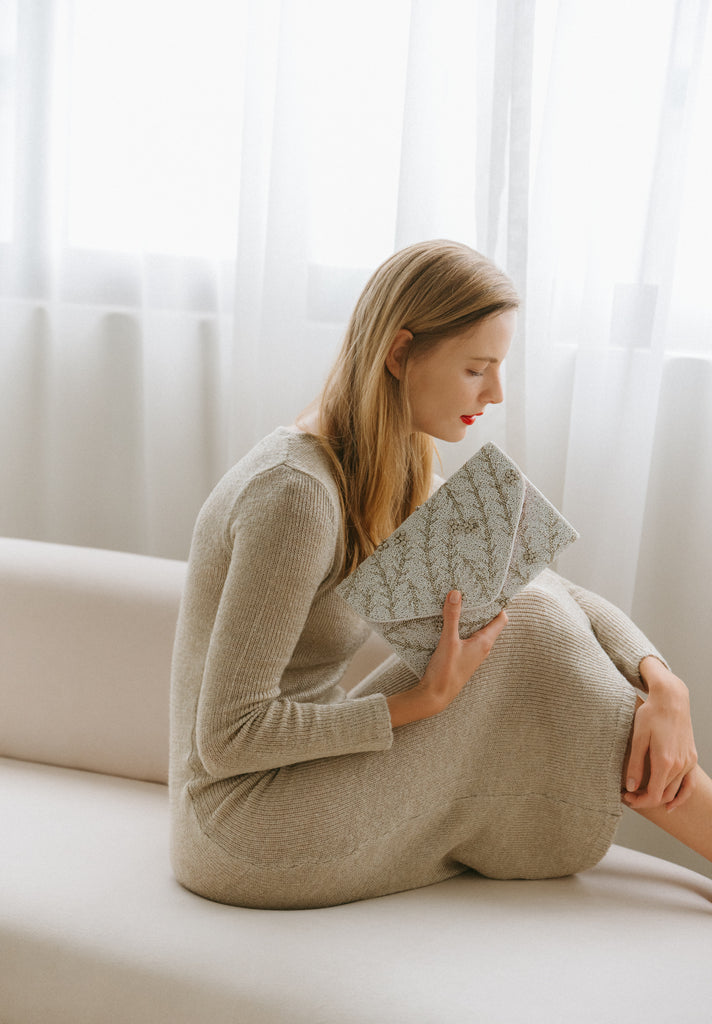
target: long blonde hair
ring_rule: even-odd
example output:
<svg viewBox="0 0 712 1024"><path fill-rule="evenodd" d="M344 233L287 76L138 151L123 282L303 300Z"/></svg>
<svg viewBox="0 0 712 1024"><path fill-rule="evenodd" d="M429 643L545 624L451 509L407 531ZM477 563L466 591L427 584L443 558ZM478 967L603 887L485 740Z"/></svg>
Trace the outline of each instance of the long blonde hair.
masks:
<svg viewBox="0 0 712 1024"><path fill-rule="evenodd" d="M446 338L465 330L482 319L519 306L513 282L488 259L463 244L438 239L409 246L386 260L372 275L356 304L339 354L329 374L319 400L317 436L333 466L342 502L345 548L342 575L347 576L428 497L432 486L434 443L430 435L411 431L407 386L407 363L402 381L395 378L386 367L386 357L399 330L406 328L414 337L408 347L407 360L414 360Z"/></svg>

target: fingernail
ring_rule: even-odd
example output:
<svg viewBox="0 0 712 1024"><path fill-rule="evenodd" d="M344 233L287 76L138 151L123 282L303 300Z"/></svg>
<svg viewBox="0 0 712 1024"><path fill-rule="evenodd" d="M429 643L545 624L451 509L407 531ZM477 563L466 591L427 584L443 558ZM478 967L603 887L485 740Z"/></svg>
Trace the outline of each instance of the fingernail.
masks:
<svg viewBox="0 0 712 1024"><path fill-rule="evenodd" d="M628 778L626 784L626 788L628 792L634 792L637 788L637 784L634 778Z"/></svg>
<svg viewBox="0 0 712 1024"><path fill-rule="evenodd" d="M460 591L454 590L449 593L448 598L449 602L455 604L459 603L460 599Z"/></svg>

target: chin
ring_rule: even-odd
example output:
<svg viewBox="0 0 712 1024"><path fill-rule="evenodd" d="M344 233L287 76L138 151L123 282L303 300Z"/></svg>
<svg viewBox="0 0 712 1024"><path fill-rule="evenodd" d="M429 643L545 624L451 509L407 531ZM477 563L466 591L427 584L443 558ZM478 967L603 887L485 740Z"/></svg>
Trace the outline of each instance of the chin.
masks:
<svg viewBox="0 0 712 1024"><path fill-rule="evenodd" d="M467 428L463 423L458 426L454 426L450 428L441 428L436 432L432 430L426 432L436 440L452 443L457 443L463 440L466 436L467 432Z"/></svg>

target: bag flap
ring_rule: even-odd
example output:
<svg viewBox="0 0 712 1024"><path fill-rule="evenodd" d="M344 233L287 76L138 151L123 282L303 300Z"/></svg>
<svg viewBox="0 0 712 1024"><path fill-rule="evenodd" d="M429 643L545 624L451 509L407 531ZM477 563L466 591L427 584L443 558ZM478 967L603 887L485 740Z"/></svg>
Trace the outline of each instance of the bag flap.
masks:
<svg viewBox="0 0 712 1024"><path fill-rule="evenodd" d="M463 595L463 612L473 612L492 604L500 593L511 561L514 539L522 509L527 481L515 463L493 444L487 443L422 505L349 576L338 586L337 591L364 618L374 623L391 622L440 615L447 592L456 587Z"/></svg>

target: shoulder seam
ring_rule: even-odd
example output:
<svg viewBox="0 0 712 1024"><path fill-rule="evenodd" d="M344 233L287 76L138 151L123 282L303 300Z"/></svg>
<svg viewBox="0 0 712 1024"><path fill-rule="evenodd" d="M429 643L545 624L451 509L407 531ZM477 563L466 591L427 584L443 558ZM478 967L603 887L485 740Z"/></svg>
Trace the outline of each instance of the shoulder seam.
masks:
<svg viewBox="0 0 712 1024"><path fill-rule="evenodd" d="M288 456L274 465L265 468L254 474L240 490L234 500L225 524L225 532L222 539L227 554L231 553L232 547L230 532L234 519L236 506L245 492L254 482L274 473L285 471L291 474L297 474L301 477L305 478L317 487L326 497L332 524L335 522L336 516L332 500L327 487L324 483L311 473L291 463Z"/></svg>

